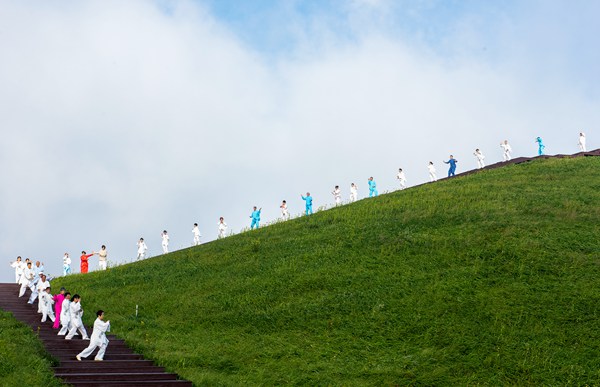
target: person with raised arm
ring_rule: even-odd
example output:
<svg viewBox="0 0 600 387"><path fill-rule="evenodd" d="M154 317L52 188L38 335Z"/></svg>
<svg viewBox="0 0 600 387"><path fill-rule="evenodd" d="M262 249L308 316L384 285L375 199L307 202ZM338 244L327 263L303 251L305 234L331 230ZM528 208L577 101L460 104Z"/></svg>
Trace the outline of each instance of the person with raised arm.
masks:
<svg viewBox="0 0 600 387"><path fill-rule="evenodd" d="M18 256L15 261L11 262L10 265L15 271L15 281L18 285L20 282L21 277L23 274L23 272L26 266L22 261L22 260L21 256Z"/></svg>
<svg viewBox="0 0 600 387"><path fill-rule="evenodd" d="M90 253L92 254L88 254L84 251L81 252L80 261L80 273L88 273L89 265L89 258L93 256L95 252Z"/></svg>
<svg viewBox="0 0 600 387"><path fill-rule="evenodd" d="M98 269L101 270L106 270L107 268L107 250L105 245L102 245L100 250L101 251L97 252L98 256Z"/></svg>
<svg viewBox="0 0 600 387"><path fill-rule="evenodd" d="M20 281L21 285L20 291L18 296L21 297L25 294L27 288L31 289L32 295L35 291L36 293L34 280L35 276L35 272L32 266L31 260L27 263Z"/></svg>
<svg viewBox="0 0 600 387"><path fill-rule="evenodd" d="M65 251L63 258L63 275L65 276L69 274L71 274L71 264L72 262L70 257L68 253L66 252Z"/></svg>
<svg viewBox="0 0 600 387"><path fill-rule="evenodd" d="M71 328L70 319L71 321L70 314L71 292L66 292L61 306L61 312L59 316L60 324L61 324L61 328L57 335L62 336L66 335L70 330Z"/></svg>
<svg viewBox="0 0 600 387"><path fill-rule="evenodd" d="M458 161L455 159L454 159L453 155L450 155L450 157L448 161L442 161L446 164L449 164L448 177L455 176L456 166L456 165Z"/></svg>
<svg viewBox="0 0 600 387"><path fill-rule="evenodd" d="M503 161L510 161L511 159L511 157L512 149L507 140L504 140L500 145L503 151Z"/></svg>
<svg viewBox="0 0 600 387"><path fill-rule="evenodd" d="M70 329L68 333L65 338L67 340L71 340L79 329L83 340L89 340L88 334L82 321L83 310L80 303L81 299L80 295L76 294L75 293L69 306L70 308Z"/></svg>
<svg viewBox="0 0 600 387"><path fill-rule="evenodd" d="M54 308L54 313L56 317L54 321L53 327L54 329L58 329L60 325L61 319L62 305L64 301L66 289L63 287L61 287L59 293L53 296Z"/></svg>
<svg viewBox="0 0 600 387"><path fill-rule="evenodd" d="M254 229L255 226L257 230L259 227L260 219L262 208L258 209L257 208L255 205L253 208L253 211L250 216L251 220L251 229Z"/></svg>
<svg viewBox="0 0 600 387"><path fill-rule="evenodd" d="M476 158L478 167L478 169L481 169L485 167L485 165L484 161L485 157L482 153L478 147L473 154Z"/></svg>
<svg viewBox="0 0 600 387"><path fill-rule="evenodd" d="M312 204L313 200L312 196L311 196L309 191L308 193L307 191L306 196L301 195L301 197L305 202L305 213L306 215L313 214Z"/></svg>
<svg viewBox="0 0 600 387"><path fill-rule="evenodd" d="M109 342L106 336L106 332L110 332L110 321L104 321L104 310L98 310L96 314L97 316L93 326L92 334L90 340L89 346L77 355L76 358L80 362L82 357L86 358L91 355L96 348L100 348L94 359L96 361L102 361Z"/></svg>
<svg viewBox="0 0 600 387"><path fill-rule="evenodd" d="M332 190L332 194L334 197L334 201L336 206L340 205L342 200L341 193L341 191L338 185L337 184L334 188L333 192Z"/></svg>
<svg viewBox="0 0 600 387"><path fill-rule="evenodd" d="M41 322L46 322L48 317L53 323L57 321L54 314L53 307L54 302L53 297L50 292L51 292L51 289L48 285L40 294L40 300L42 317Z"/></svg>
<svg viewBox="0 0 600 387"><path fill-rule="evenodd" d="M545 146L543 143L542 138L538 136L535 141L538 145L538 156L544 155L545 154L544 149L545 151Z"/></svg>

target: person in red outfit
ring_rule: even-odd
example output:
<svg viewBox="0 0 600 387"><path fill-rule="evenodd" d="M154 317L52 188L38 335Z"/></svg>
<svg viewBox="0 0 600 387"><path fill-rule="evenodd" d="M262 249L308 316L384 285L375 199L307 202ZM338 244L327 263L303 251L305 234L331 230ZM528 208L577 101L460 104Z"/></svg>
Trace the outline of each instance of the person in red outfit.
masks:
<svg viewBox="0 0 600 387"><path fill-rule="evenodd" d="M81 273L88 273L88 262L89 258L95 254L93 251L91 254L86 254L86 252L82 250L82 254L80 258L81 261L80 270Z"/></svg>

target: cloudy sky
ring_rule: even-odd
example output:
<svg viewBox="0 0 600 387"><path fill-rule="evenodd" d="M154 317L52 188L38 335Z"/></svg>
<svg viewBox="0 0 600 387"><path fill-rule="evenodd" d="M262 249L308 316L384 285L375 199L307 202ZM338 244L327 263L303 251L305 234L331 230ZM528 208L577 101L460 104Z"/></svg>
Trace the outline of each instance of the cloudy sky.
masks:
<svg viewBox="0 0 600 387"><path fill-rule="evenodd" d="M332 202L332 187L339 183L346 199L350 182L357 182L361 196L366 194L367 177L374 176L381 191L396 189L395 173L400 166L406 171L409 186L427 181L426 163L433 160L442 176L446 168L440 163L452 153L459 161L459 172L476 167L473 149L480 147L490 163L501 159L499 141L509 138L516 155L535 155L535 136L543 136L548 153L575 153L578 131L587 132L589 148L599 148L600 96L599 1L350 0L44 1L0 0L0 166L0 253L5 262L0 281L9 281L14 277L8 263L18 255L44 261L49 272L60 274L63 252L71 252L77 273L80 250L97 250L106 243L111 261L122 262L135 258L138 237L146 238L152 256L160 253L160 231L168 229L173 250L191 245L193 222L199 222L204 243L216 238L218 217L223 215L235 233L248 225L252 205L262 206L264 222L278 217L280 200L287 199L292 213L299 213L304 206L299 194L310 190L318 207Z"/></svg>

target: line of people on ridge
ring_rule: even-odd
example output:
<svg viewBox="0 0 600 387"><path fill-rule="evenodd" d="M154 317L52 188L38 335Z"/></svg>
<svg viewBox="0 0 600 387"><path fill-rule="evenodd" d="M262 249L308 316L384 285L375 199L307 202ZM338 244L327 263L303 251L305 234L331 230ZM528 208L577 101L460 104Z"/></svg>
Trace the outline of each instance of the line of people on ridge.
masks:
<svg viewBox="0 0 600 387"><path fill-rule="evenodd" d="M88 260L94 255L98 255L99 259L98 264L100 270L106 270L107 264L107 254L106 246L102 245L100 251L89 254L82 250L80 272L88 273ZM250 216L250 229L258 229L260 225L262 208L254 206ZM510 161L512 157L512 148L507 139L500 143L503 161ZM146 259L148 248L143 237L137 243L137 253L136 260ZM313 214L313 198L308 191L306 195L300 194L301 198L305 203L305 215ZM220 217L217 227L217 239L226 237L228 226L223 217ZM458 160L451 154L448 160L442 162L449 165L448 177L455 176ZM20 256L17 261L12 263L18 284L26 263L20 262ZM166 229L161 234L161 243L163 254L168 254L170 238ZM202 235L199 230L198 223L194 223L192 230L193 238L192 246L199 246ZM377 184L372 176L367 181L369 192L369 198L378 196ZM478 147L473 154L476 160L478 169L485 168L485 157ZM342 204L342 195L340 187L336 185L331 193L336 206ZM427 166L430 182L438 181L437 172L434 164L431 160ZM63 275L71 274L71 260L68 253L64 254L63 261ZM395 178L399 181L400 190L405 189L407 180L405 173L400 167ZM290 220L290 215L286 200L283 200L280 206L281 214L281 220ZM358 198L358 187L355 183L351 183L350 187L349 202L355 202ZM582 153L587 151L585 133L580 132L577 145ZM538 155L544 155L546 148L541 137L536 137L535 142L538 147Z"/></svg>
<svg viewBox="0 0 600 387"><path fill-rule="evenodd" d="M19 298L24 296L28 287L31 292L27 303L33 306L37 298L37 313L42 315L40 322L44 323L50 320L53 329L58 330L57 336L65 336L65 340L71 340L79 332L82 339L90 341L88 347L76 355L76 359L86 358L92 354L96 348L100 348L94 360L102 361L109 342L105 333L110 331L110 321L104 321L104 310L97 311L91 338L88 334L82 320L83 310L81 303L81 296L77 294L72 295L62 286L58 294L52 296L50 280L44 273L44 265L38 261L34 267L28 257L24 263L19 255L13 264L16 269L16 280L20 285Z"/></svg>

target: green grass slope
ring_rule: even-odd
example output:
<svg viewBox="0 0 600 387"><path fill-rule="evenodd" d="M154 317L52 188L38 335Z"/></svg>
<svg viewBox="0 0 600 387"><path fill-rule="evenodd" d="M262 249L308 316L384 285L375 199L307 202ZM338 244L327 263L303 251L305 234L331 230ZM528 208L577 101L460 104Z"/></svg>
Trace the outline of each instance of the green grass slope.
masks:
<svg viewBox="0 0 600 387"><path fill-rule="evenodd" d="M106 309L113 331L149 358L199 385L279 384L334 385L577 384L600 384L600 246L600 158L538 160L396 192L144 261L103 272L54 280L53 284L81 294L89 325L97 308Z"/></svg>
<svg viewBox="0 0 600 387"><path fill-rule="evenodd" d="M42 344L29 326L27 326L15 320L12 314L0 310L0 386L7 387L13 386L17 387L30 386L60 386L64 384L53 378L51 367L55 362L47 353Z"/></svg>

